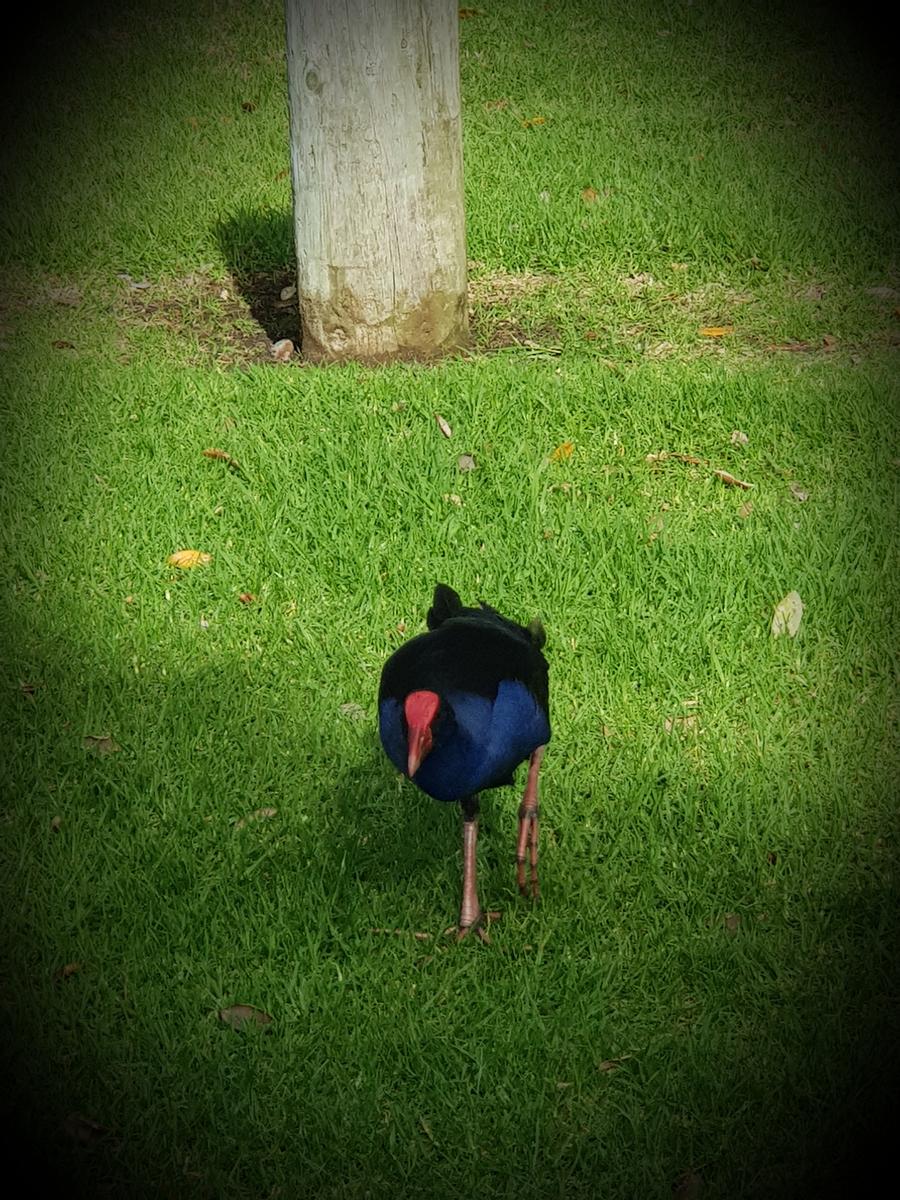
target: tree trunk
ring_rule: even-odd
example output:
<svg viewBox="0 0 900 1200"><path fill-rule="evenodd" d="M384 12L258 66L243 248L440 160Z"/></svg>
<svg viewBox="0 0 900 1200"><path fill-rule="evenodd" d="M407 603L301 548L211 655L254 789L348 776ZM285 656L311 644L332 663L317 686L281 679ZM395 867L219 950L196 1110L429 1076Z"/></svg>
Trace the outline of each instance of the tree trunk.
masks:
<svg viewBox="0 0 900 1200"><path fill-rule="evenodd" d="M294 213L303 356L312 361L357 360L375 362L399 358L430 358L464 344L467 338L466 274L459 88L457 3L448 0L285 0Z"/></svg>

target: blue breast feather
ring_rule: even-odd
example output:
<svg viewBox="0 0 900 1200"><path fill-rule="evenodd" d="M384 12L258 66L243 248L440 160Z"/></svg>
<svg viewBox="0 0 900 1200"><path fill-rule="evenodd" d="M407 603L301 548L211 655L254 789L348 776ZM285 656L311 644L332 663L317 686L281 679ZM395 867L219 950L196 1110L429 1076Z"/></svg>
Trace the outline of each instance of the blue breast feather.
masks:
<svg viewBox="0 0 900 1200"><path fill-rule="evenodd" d="M437 730L434 747L422 764L414 779L417 786L434 798L443 801L455 801L508 781L516 766L529 756L535 748L546 743L550 736L548 719L527 687L519 681L502 681L494 700L468 693L450 692L442 697L442 703L451 706L454 719ZM407 745L400 700L386 698L379 707L380 736L386 753L398 770L406 771Z"/></svg>

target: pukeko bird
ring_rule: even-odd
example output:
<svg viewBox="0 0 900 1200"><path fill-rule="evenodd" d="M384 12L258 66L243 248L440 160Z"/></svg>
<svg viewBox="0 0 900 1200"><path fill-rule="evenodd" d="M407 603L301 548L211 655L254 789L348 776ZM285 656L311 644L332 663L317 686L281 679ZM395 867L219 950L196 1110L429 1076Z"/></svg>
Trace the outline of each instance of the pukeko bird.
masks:
<svg viewBox="0 0 900 1200"><path fill-rule="evenodd" d="M427 794L440 801L461 803L463 822L463 888L458 934L461 939L473 928L484 941L488 940L476 885L476 850L480 791L513 783L513 771L528 757L528 776L518 815L517 880L522 895L538 898L538 775L543 753L551 735L548 702L548 666L541 649L546 639L542 625L536 619L526 629L482 602L478 608L464 607L456 591L438 583L427 618L428 631L407 641L387 661L382 672L379 694L380 739L391 762ZM526 882L526 861L530 862L530 877Z"/></svg>

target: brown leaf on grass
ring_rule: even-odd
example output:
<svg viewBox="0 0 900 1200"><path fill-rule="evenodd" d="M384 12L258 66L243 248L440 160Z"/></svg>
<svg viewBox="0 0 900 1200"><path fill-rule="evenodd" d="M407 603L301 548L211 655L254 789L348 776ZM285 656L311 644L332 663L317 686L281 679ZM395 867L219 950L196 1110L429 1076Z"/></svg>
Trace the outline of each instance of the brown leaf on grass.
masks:
<svg viewBox="0 0 900 1200"><path fill-rule="evenodd" d="M62 1123L62 1131L69 1139L82 1145L89 1145L94 1143L110 1134L110 1129L100 1123L76 1113L68 1115Z"/></svg>
<svg viewBox="0 0 900 1200"><path fill-rule="evenodd" d="M82 294L79 288L74 285L47 288L46 297L54 304L71 307L76 306L82 302Z"/></svg>
<svg viewBox="0 0 900 1200"><path fill-rule="evenodd" d="M632 1055L623 1055L617 1058L604 1060L599 1063L597 1069L603 1073L611 1073L619 1069L622 1063L633 1057Z"/></svg>
<svg viewBox="0 0 900 1200"><path fill-rule="evenodd" d="M452 428L442 415L436 412L435 411L434 417L442 434L449 440L452 436Z"/></svg>
<svg viewBox="0 0 900 1200"><path fill-rule="evenodd" d="M370 928L369 933L375 935L394 935L405 936L411 932L400 928ZM427 932L419 931L412 931L411 936L418 941L426 941L431 940L432 934Z"/></svg>
<svg viewBox="0 0 900 1200"><path fill-rule="evenodd" d="M593 186L589 186L582 189L581 197L585 204L591 204L595 203L599 196L598 191Z"/></svg>
<svg viewBox="0 0 900 1200"><path fill-rule="evenodd" d="M736 487L745 490L751 490L755 485L739 479L724 470L719 469L715 469L713 473L719 479L728 486Z"/></svg>
<svg viewBox="0 0 900 1200"><path fill-rule="evenodd" d="M62 823L62 818L60 815L56 815L50 822L50 826L51 832L56 833L60 830Z"/></svg>
<svg viewBox="0 0 900 1200"><path fill-rule="evenodd" d="M630 296L637 296L647 288L651 286L656 282L654 278L650 273L645 272L641 272L623 278L622 281Z"/></svg>
<svg viewBox="0 0 900 1200"><path fill-rule="evenodd" d="M726 932L733 936L737 933L741 924L741 919L740 915L733 913L728 913L724 916L723 921Z"/></svg>
<svg viewBox="0 0 900 1200"><path fill-rule="evenodd" d="M499 111L508 108L508 100L504 97L484 102L484 107L486 111Z"/></svg>
<svg viewBox="0 0 900 1200"><path fill-rule="evenodd" d="M458 457L457 463L458 469L462 472L468 472L474 470L476 465L473 455L464 454Z"/></svg>
<svg viewBox="0 0 900 1200"><path fill-rule="evenodd" d="M167 563L180 569L192 569L198 566L207 565L212 561L212 556L206 552L190 549L184 549L175 552L168 557Z"/></svg>
<svg viewBox="0 0 900 1200"><path fill-rule="evenodd" d="M693 1170L689 1170L682 1173L675 1181L672 1186L673 1200L698 1200L702 1193L704 1183L701 1175Z"/></svg>
<svg viewBox="0 0 900 1200"><path fill-rule="evenodd" d="M584 332L583 336L584 340L593 341L597 340L599 336L598 332L592 330L588 330Z"/></svg>
<svg viewBox="0 0 900 1200"><path fill-rule="evenodd" d="M560 444L551 451L549 456L550 462L558 462L566 460L572 456L574 449L574 443L567 440Z"/></svg>
<svg viewBox="0 0 900 1200"><path fill-rule="evenodd" d="M699 715L695 713L688 714L666 717L664 721L664 728L667 733L677 732L699 732L700 720Z"/></svg>
<svg viewBox="0 0 900 1200"><path fill-rule="evenodd" d="M253 593L245 592L241 592L238 597L239 602L245 605L249 605L255 603L257 598Z"/></svg>
<svg viewBox="0 0 900 1200"><path fill-rule="evenodd" d="M102 735L85 735L82 741L83 748L89 752L93 752L102 757L121 750L121 746L114 740L110 734Z"/></svg>
<svg viewBox="0 0 900 1200"><path fill-rule="evenodd" d="M664 462L670 459L688 464L697 466L708 465L704 460L692 455L666 451L655 452L645 455L645 461L652 463Z"/></svg>
<svg viewBox="0 0 900 1200"><path fill-rule="evenodd" d="M214 448L207 448L202 451L202 455L208 458L224 462L228 468L239 473L241 469L240 465L235 458L223 450Z"/></svg>
<svg viewBox="0 0 900 1200"><path fill-rule="evenodd" d="M732 431L730 438L730 442L735 445L746 446L749 442L749 438L747 434L742 431L736 429Z"/></svg>
<svg viewBox="0 0 900 1200"><path fill-rule="evenodd" d="M535 116L521 121L522 128L527 128L544 125L546 122L546 118L542 116Z"/></svg>
<svg viewBox="0 0 900 1200"><path fill-rule="evenodd" d="M805 489L796 481L789 482L789 489L794 499L801 503L806 501L809 497L809 492Z"/></svg>
<svg viewBox="0 0 900 1200"><path fill-rule="evenodd" d="M735 326L731 325L721 325L719 326L702 326L698 331L700 336L708 338L720 338L734 333Z"/></svg>
<svg viewBox="0 0 900 1200"><path fill-rule="evenodd" d="M771 636L778 637L786 634L791 637L796 636L801 623L803 611L803 605L800 595L795 591L791 591L780 600L775 608L771 625Z"/></svg>
<svg viewBox="0 0 900 1200"><path fill-rule="evenodd" d="M270 1015L255 1006L242 1004L238 1004L218 1010L218 1018L233 1029L239 1031L249 1026L265 1027L271 1024L273 1019Z"/></svg>
<svg viewBox="0 0 900 1200"><path fill-rule="evenodd" d="M467 19L479 15L479 10L468 7L463 7L458 10L459 19Z"/></svg>
<svg viewBox="0 0 900 1200"><path fill-rule="evenodd" d="M270 354L274 361L284 363L289 361L293 355L295 347L293 341L288 338L283 338L272 343L270 347Z"/></svg>
<svg viewBox="0 0 900 1200"><path fill-rule="evenodd" d="M64 981L81 970L82 966L82 962L69 962L58 968L53 973L53 980L57 983Z"/></svg>
<svg viewBox="0 0 900 1200"><path fill-rule="evenodd" d="M753 510L753 502L748 500L743 503L738 510L737 516L742 519L747 519L751 514Z"/></svg>
<svg viewBox="0 0 900 1200"><path fill-rule="evenodd" d="M367 714L365 708L356 702L348 702L340 705L340 712L345 716L351 719L356 720L366 719Z"/></svg>
<svg viewBox="0 0 900 1200"><path fill-rule="evenodd" d="M235 829L241 829L247 826L248 824L270 819L277 814L277 809L273 807L264 807L254 811L246 817L239 819L235 824Z"/></svg>

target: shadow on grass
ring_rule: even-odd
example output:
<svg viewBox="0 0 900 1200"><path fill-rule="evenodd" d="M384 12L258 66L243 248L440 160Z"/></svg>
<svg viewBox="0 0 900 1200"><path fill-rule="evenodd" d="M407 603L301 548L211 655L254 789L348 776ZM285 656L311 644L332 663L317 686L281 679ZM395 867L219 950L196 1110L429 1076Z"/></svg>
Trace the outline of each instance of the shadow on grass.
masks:
<svg viewBox="0 0 900 1200"><path fill-rule="evenodd" d="M296 293L282 300L283 290L297 285L293 243L293 221L290 212L267 210L240 209L219 223L214 230L222 253L240 295L248 307L252 317L264 331L270 343L287 337L300 347L300 320Z"/></svg>

